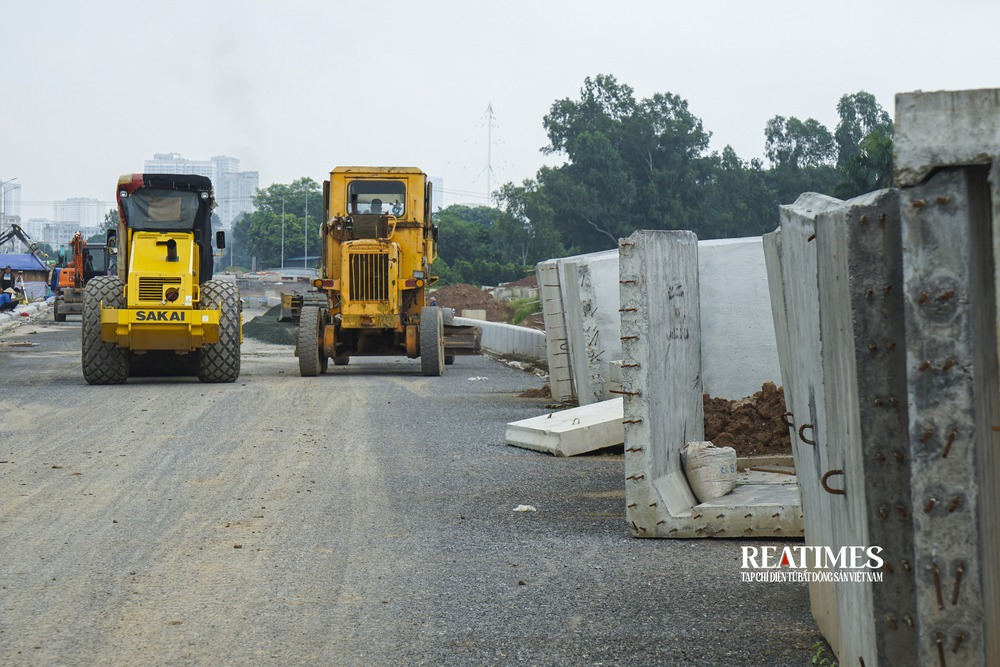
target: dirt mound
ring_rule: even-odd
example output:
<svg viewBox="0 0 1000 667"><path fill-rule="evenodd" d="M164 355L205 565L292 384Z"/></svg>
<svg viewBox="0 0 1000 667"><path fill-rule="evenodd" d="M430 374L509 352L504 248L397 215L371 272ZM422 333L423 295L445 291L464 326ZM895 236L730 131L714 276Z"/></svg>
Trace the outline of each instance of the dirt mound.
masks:
<svg viewBox="0 0 1000 667"><path fill-rule="evenodd" d="M791 455L791 444L788 428L782 419L786 412L783 391L769 381L763 385L761 390L750 397L734 401L704 395L705 438L720 447L726 446L733 447L739 456Z"/></svg>
<svg viewBox="0 0 1000 667"><path fill-rule="evenodd" d="M295 339L297 323L287 322L279 322L277 319L280 314L281 307L279 305L271 308L265 313L254 318L248 322L244 323L242 329L244 337L248 337L272 344L295 345Z"/></svg>
<svg viewBox="0 0 1000 667"><path fill-rule="evenodd" d="M519 397L526 398L552 398L550 388L547 383L540 388L529 388L519 394Z"/></svg>
<svg viewBox="0 0 1000 667"><path fill-rule="evenodd" d="M506 287L537 287L537 276L534 272L529 275L516 281L507 282L502 286Z"/></svg>
<svg viewBox="0 0 1000 667"><path fill-rule="evenodd" d="M466 284L444 286L432 293L439 306L451 308L455 310L456 315L461 316L463 310L486 310L486 320L496 322L509 322L512 315L510 308L506 305L497 301L488 293L474 286Z"/></svg>

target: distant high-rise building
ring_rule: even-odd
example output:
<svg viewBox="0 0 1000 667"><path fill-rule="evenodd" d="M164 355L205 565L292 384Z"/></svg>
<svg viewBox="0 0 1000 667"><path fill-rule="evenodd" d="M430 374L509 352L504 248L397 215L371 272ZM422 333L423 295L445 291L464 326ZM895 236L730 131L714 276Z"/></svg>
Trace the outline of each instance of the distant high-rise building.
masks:
<svg viewBox="0 0 1000 667"><path fill-rule="evenodd" d="M254 211L253 198L257 193L259 185L259 174L255 171L235 172L221 173L214 182L218 206L217 210L225 227L230 228L232 224L241 214Z"/></svg>
<svg viewBox="0 0 1000 667"><path fill-rule="evenodd" d="M79 231L86 240L96 235L103 235L104 231L100 225L82 225L75 221L54 222L46 219L33 218L22 222L21 226L24 231L33 241L50 245L53 249L57 249L61 246L68 246L74 234ZM22 248L21 253L27 250Z"/></svg>
<svg viewBox="0 0 1000 667"><path fill-rule="evenodd" d="M69 223L81 228L92 228L101 227L108 211L116 205L112 203L92 198L81 198L77 197L53 202L53 221L61 223Z"/></svg>
<svg viewBox="0 0 1000 667"><path fill-rule="evenodd" d="M21 194L21 187L20 183L12 183L9 181L0 182L0 231L2 231L10 224L20 222Z"/></svg>
<svg viewBox="0 0 1000 667"><path fill-rule="evenodd" d="M192 160L183 158L177 153L155 153L152 160L146 160L144 164L144 173L185 174L201 175L213 179L214 185L215 167L212 161L202 160Z"/></svg>
<svg viewBox="0 0 1000 667"><path fill-rule="evenodd" d="M216 156L208 160L191 160L183 158L177 153L155 153L153 159L145 161L144 169L146 173L191 174L207 176L212 180L218 207L216 211L224 227L229 228L240 214L253 211L253 198L259 186L259 176L257 171L239 172L239 159L226 156Z"/></svg>

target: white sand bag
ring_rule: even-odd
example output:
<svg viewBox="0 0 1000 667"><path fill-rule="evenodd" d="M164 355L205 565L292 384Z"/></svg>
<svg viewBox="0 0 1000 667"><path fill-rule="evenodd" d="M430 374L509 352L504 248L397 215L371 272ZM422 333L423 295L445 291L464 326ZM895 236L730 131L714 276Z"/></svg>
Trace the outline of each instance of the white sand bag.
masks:
<svg viewBox="0 0 1000 667"><path fill-rule="evenodd" d="M682 465L690 487L700 503L729 494L736 487L737 471L737 457L734 447L716 447L712 442L687 442L681 451Z"/></svg>

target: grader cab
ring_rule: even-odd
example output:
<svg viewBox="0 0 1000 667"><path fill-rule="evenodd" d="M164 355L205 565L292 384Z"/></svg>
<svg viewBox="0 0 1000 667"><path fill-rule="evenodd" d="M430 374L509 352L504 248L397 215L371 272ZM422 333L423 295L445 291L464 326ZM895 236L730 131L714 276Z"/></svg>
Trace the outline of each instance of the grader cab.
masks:
<svg viewBox="0 0 1000 667"><path fill-rule="evenodd" d="M82 317L82 363L84 377L89 384L118 384L135 375L195 375L203 382L234 382L239 375L242 314L240 295L234 283L213 279L211 216L215 203L211 180L204 176L165 174L130 174L119 178L117 197L120 215L117 230L109 232L108 245L117 256L117 275L94 277L85 287ZM220 249L225 247L224 232L217 232L214 244Z"/></svg>
<svg viewBox="0 0 1000 667"><path fill-rule="evenodd" d="M431 221L431 184L420 169L395 167L336 167L324 185L324 209L327 217L320 230L322 241L322 265L313 285L323 305L315 305L315 297L302 301L295 345L302 377L326 373L331 357L336 365L347 365L352 356L377 356L400 355L420 359L422 374L439 377L458 354L479 354L481 330L475 326L456 326L450 312L429 304L427 290L436 280L430 269L435 258L438 231Z"/></svg>

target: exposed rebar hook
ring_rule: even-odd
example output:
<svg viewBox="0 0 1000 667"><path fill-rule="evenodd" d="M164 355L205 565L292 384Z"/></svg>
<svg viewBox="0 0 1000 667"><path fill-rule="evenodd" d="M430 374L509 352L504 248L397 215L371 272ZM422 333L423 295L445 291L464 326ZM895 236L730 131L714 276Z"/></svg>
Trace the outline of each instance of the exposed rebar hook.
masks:
<svg viewBox="0 0 1000 667"><path fill-rule="evenodd" d="M836 489L829 486L828 480L831 476L838 475L844 475L844 471L840 469L834 469L825 473L822 478L821 481L822 488L827 492L834 495L846 495L846 491L843 489Z"/></svg>

